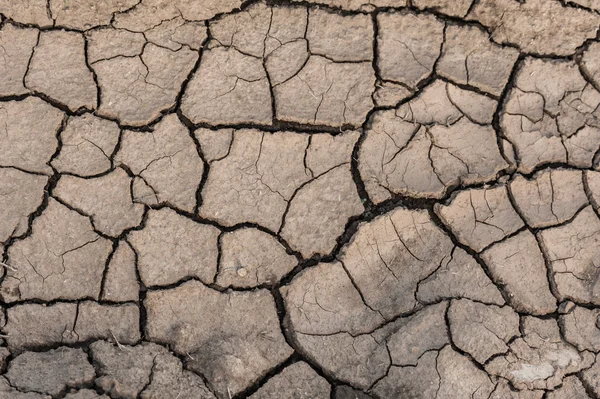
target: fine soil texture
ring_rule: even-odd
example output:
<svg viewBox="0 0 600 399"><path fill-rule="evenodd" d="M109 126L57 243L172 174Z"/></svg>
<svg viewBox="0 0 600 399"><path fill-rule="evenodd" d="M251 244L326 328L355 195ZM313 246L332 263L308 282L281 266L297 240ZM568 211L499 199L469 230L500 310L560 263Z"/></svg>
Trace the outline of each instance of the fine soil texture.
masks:
<svg viewBox="0 0 600 399"><path fill-rule="evenodd" d="M600 0L0 0L0 399L600 399Z"/></svg>

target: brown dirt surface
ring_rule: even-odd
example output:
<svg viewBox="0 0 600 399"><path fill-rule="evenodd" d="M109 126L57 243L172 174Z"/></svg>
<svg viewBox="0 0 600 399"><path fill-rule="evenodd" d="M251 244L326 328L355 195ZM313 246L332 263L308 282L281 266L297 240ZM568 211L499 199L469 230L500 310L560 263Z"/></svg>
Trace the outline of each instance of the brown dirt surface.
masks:
<svg viewBox="0 0 600 399"><path fill-rule="evenodd" d="M0 399L600 399L600 0L0 0Z"/></svg>

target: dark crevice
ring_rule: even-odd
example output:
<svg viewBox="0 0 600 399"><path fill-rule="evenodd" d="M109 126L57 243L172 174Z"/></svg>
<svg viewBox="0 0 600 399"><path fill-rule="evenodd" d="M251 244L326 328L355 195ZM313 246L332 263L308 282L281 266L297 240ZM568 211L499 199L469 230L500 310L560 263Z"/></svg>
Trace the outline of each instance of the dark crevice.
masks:
<svg viewBox="0 0 600 399"><path fill-rule="evenodd" d="M568 0L558 0L564 8L573 8L583 10L587 12L593 13L597 15L598 11L592 8L588 7L585 6L574 1Z"/></svg>
<svg viewBox="0 0 600 399"><path fill-rule="evenodd" d="M263 51L262 64L269 87L270 98L271 102L271 111L272 119L276 119L276 101L275 97L274 88L267 66L266 67L267 55L265 54L266 50L266 41L270 34L273 18L273 10L271 7L270 14L269 25L263 41Z"/></svg>
<svg viewBox="0 0 600 399"><path fill-rule="evenodd" d="M248 129L252 129L269 133L284 131L303 134L326 134L337 135L342 134L346 131L356 130L356 126L350 124L346 124L339 126L320 125L304 124L292 122L282 121L275 119L271 125L266 125L251 123L219 124L213 124L201 123L193 124L193 129L203 128L216 131L223 129L233 129L237 130Z"/></svg>
<svg viewBox="0 0 600 399"><path fill-rule="evenodd" d="M37 38L36 42L31 51L31 54L27 64L25 72L23 76L23 87L27 88L26 80L30 70L32 61L37 47L39 44L40 38L42 33L38 31Z"/></svg>
<svg viewBox="0 0 600 399"><path fill-rule="evenodd" d="M110 263L112 260L118 247L119 243L116 239L113 243L112 249L106 260L104 268L102 275L100 287L98 295L98 298L103 298L104 296L107 277Z"/></svg>
<svg viewBox="0 0 600 399"><path fill-rule="evenodd" d="M513 149L513 152L515 156L516 168L519 164L519 155L515 146L505 137L500 121L502 111L508 99L508 95L515 86L517 74L520 70L523 63L523 59L520 55L513 67L508 79L508 82L501 93L492 121L492 126L496 134L497 143L500 153L506 162L510 165L513 161L507 155L504 150L503 140L506 140L510 144Z"/></svg>
<svg viewBox="0 0 600 399"><path fill-rule="evenodd" d="M295 352L284 361L268 371L260 378L247 388L241 392L230 398L235 399L241 399L249 397L256 392L272 378L277 375L281 373L285 368L303 359Z"/></svg>
<svg viewBox="0 0 600 399"><path fill-rule="evenodd" d="M92 75L93 80L95 84L97 92L96 105L96 109L99 109L101 107L102 93L100 85L98 81L98 77L95 71L92 67L89 62L89 44L87 36L83 34L84 44L84 56L86 65Z"/></svg>
<svg viewBox="0 0 600 399"><path fill-rule="evenodd" d="M197 215L201 206L203 201L202 196L202 191L205 185L209 175L211 164L207 161L198 139L194 133L193 129L190 129L188 125L186 124L191 138L194 143L197 153L203 164L203 168L202 175L200 181L196 190L196 202L194 208L193 213ZM180 115L180 120L184 120L184 116L178 112L178 115Z"/></svg>
<svg viewBox="0 0 600 399"><path fill-rule="evenodd" d="M580 380L585 390L585 391L589 398L592 398L597 399L598 397L596 394L596 387L594 383L590 384L588 380L589 379L584 378L583 376L583 372L581 372L577 374L578 379Z"/></svg>
<svg viewBox="0 0 600 399"><path fill-rule="evenodd" d="M140 318L139 322L140 336L141 340L146 340L148 335L147 334L147 311L144 303L146 298L147 293L147 289L141 278L139 264L139 255L137 251L128 241L124 241L131 249L134 254L134 259L135 271L139 289L139 296L137 304L140 312Z"/></svg>
<svg viewBox="0 0 600 399"><path fill-rule="evenodd" d="M213 285L217 285L217 280L222 271L222 255L223 257L222 243L224 232L221 232L217 238L217 259L216 263L217 265L216 272L213 279L212 283Z"/></svg>
<svg viewBox="0 0 600 399"><path fill-rule="evenodd" d="M91 296L87 296L74 299L57 298L50 300L45 300L34 298L24 300L14 301L9 303L5 302L0 302L5 309L10 309L18 306L25 305L32 305L30 304L42 305L49 307L58 304L76 304L80 302L92 301L101 305L106 306L113 307L117 307L123 305L129 305L137 303L133 301L109 301L101 299L96 298Z"/></svg>

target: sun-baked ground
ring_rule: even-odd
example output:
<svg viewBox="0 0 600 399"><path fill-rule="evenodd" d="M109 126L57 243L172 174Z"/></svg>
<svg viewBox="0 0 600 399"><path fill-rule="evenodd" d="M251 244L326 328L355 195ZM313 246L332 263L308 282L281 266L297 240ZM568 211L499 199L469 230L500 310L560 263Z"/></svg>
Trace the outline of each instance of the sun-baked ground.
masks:
<svg viewBox="0 0 600 399"><path fill-rule="evenodd" d="M136 399L463 399L600 399L600 1L594 0L133 0L0 0L0 248L3 254L0 287L0 398Z"/></svg>

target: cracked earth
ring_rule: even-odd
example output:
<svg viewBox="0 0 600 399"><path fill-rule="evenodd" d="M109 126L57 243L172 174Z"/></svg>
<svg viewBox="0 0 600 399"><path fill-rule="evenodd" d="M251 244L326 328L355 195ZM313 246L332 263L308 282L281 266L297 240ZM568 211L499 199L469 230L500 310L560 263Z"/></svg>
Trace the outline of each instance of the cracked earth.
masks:
<svg viewBox="0 0 600 399"><path fill-rule="evenodd" d="M0 399L243 399L462 399L600 399L600 0L0 0Z"/></svg>

